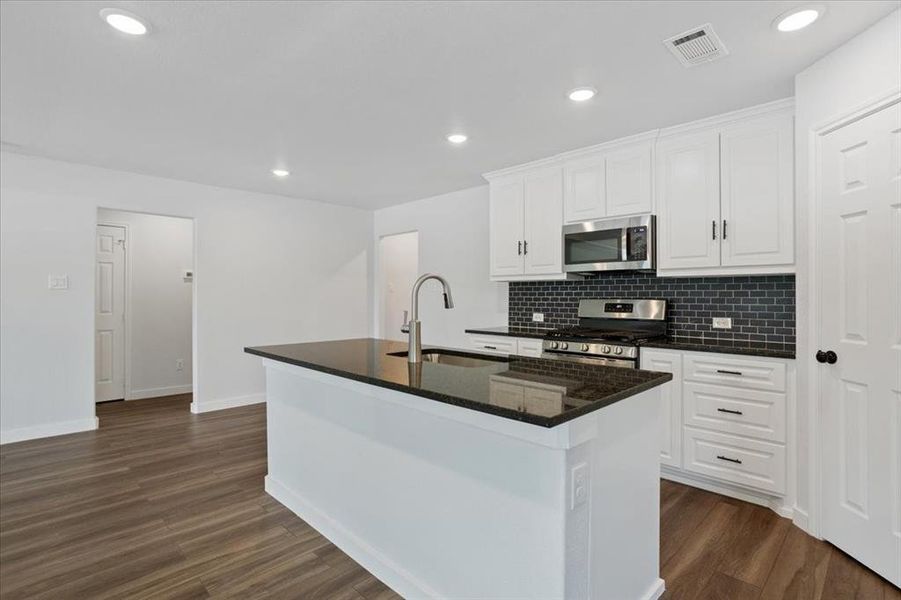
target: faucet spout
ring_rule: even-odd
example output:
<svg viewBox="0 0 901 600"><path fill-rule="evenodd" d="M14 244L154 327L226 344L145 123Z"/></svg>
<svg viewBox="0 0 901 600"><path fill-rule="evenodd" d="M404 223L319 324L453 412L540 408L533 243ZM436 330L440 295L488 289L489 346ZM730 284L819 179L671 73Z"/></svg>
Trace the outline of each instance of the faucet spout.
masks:
<svg viewBox="0 0 901 600"><path fill-rule="evenodd" d="M408 348L408 363L422 363L420 323L418 317L418 301L419 291L423 283L433 278L442 284L444 304L446 309L452 309L454 305L451 289L448 283L442 276L436 274L428 273L419 277L413 285L411 296L411 316L408 326L409 339Z"/></svg>

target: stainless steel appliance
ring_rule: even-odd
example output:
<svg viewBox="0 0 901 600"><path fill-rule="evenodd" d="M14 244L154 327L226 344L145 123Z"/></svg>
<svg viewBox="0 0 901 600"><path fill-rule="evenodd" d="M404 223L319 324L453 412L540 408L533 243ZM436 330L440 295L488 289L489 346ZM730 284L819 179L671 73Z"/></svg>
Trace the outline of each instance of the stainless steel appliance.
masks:
<svg viewBox="0 0 901 600"><path fill-rule="evenodd" d="M563 230L564 246L564 270L568 272L582 273L599 271L622 270L652 270L656 268L656 219L652 214L634 217L598 220L564 226Z"/></svg>
<svg viewBox="0 0 901 600"><path fill-rule="evenodd" d="M666 313L667 301L660 299L581 299L578 308L579 325L550 331L543 341L543 357L637 369L640 345L643 341L666 336Z"/></svg>

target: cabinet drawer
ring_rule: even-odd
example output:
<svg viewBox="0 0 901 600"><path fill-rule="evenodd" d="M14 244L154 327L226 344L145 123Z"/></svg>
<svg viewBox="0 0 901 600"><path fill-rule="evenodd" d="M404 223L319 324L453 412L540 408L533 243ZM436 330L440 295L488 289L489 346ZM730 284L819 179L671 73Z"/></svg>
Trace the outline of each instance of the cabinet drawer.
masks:
<svg viewBox="0 0 901 600"><path fill-rule="evenodd" d="M750 358L703 354L686 354L684 358L684 374L685 380L740 388L782 392L786 391L786 364L777 360L768 361Z"/></svg>
<svg viewBox="0 0 901 600"><path fill-rule="evenodd" d="M685 427L683 436L684 446L683 450L684 468L689 471L725 481L758 489L782 496L785 492L786 468L786 453L784 445L743 438Z"/></svg>
<svg viewBox="0 0 901 600"><path fill-rule="evenodd" d="M690 382L684 382L684 424L725 433L744 435L776 442L785 442L786 420L786 394L734 388Z"/></svg>
<svg viewBox="0 0 901 600"><path fill-rule="evenodd" d="M504 337L480 336L474 336L470 338L470 343L473 348L493 353L508 354L515 354L517 349L517 342L516 338Z"/></svg>
<svg viewBox="0 0 901 600"><path fill-rule="evenodd" d="M522 356L533 357L540 357L542 354L542 340L538 339L517 339L517 354Z"/></svg>

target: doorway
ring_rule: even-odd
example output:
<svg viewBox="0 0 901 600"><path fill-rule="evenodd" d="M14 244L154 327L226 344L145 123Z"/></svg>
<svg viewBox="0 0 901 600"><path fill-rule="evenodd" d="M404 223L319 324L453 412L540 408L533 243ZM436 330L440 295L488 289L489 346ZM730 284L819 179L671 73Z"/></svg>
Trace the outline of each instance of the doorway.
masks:
<svg viewBox="0 0 901 600"><path fill-rule="evenodd" d="M817 277L818 327L817 377L819 394L813 395L819 411L820 466L823 537L893 583L901 586L901 175L901 105L897 101L820 134L818 141L817 189L818 193Z"/></svg>
<svg viewBox="0 0 901 600"><path fill-rule="evenodd" d="M401 327L404 323L405 311L410 311L410 292L418 276L419 260L419 237L418 230L381 237L379 243L379 282L378 286L379 302L379 338L404 341L406 335L401 332Z"/></svg>
<svg viewBox="0 0 901 600"><path fill-rule="evenodd" d="M192 219L100 208L97 214L95 292L95 402L144 399L191 393L193 386L193 334L194 228Z"/></svg>

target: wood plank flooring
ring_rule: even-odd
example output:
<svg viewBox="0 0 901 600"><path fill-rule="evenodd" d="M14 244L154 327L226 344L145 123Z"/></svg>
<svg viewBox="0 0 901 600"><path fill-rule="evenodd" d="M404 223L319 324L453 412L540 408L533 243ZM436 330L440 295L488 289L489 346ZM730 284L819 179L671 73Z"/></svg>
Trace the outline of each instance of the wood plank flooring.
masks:
<svg viewBox="0 0 901 600"><path fill-rule="evenodd" d="M385 600L399 597L302 521L263 492L263 477L266 471L265 406L259 405L199 415L189 413L190 395L99 405L101 427L98 431L0 446L0 599L29 598L77 599L94 598L288 598L354 600ZM767 509L665 481L661 493L661 561L667 599L710 599L901 600L899 591L833 547L813 539Z"/></svg>

